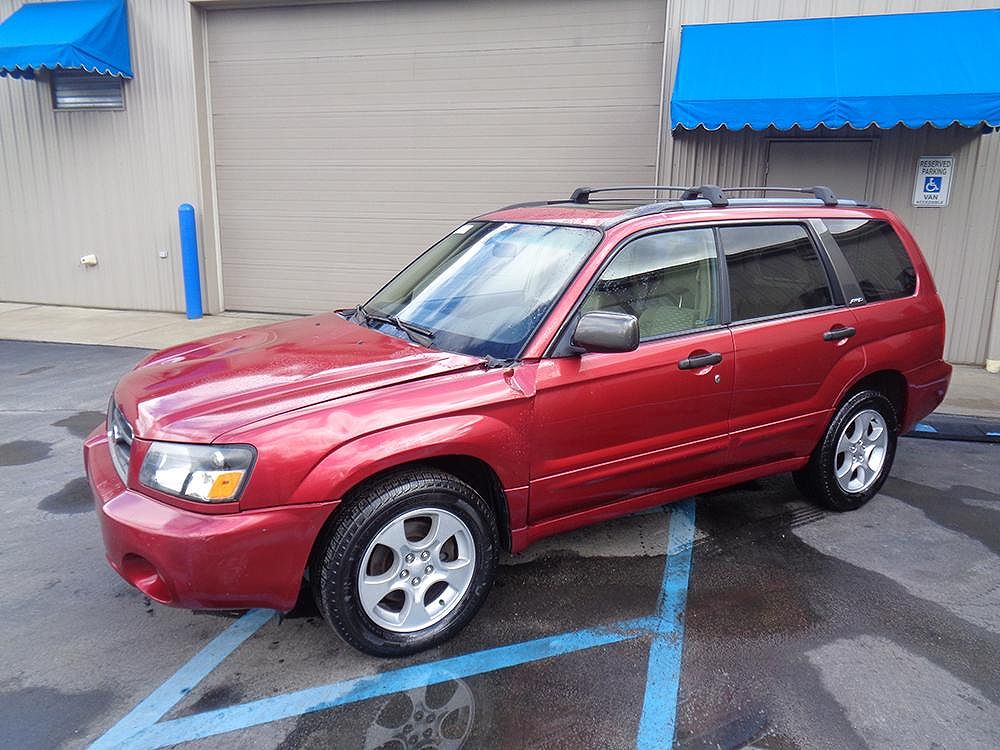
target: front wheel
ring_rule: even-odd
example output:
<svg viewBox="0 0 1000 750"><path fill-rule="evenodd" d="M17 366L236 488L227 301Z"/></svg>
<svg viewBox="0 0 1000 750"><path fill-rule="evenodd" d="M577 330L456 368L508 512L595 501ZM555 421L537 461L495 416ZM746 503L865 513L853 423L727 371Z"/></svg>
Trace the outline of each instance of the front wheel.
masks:
<svg viewBox="0 0 1000 750"><path fill-rule="evenodd" d="M427 649L453 637L472 617L488 595L498 562L498 533L491 508L473 488L450 474L427 468L407 470L387 476L363 486L346 501L344 511L313 562L311 577L319 610L345 640L359 650L377 656L401 656Z"/></svg>
<svg viewBox="0 0 1000 750"><path fill-rule="evenodd" d="M860 508L877 493L889 475L895 454L898 432L897 416L892 403L879 391L867 390L853 394L837 410L820 444L814 452L807 467L794 474L795 483L803 493L814 498L831 510L844 511Z"/></svg>

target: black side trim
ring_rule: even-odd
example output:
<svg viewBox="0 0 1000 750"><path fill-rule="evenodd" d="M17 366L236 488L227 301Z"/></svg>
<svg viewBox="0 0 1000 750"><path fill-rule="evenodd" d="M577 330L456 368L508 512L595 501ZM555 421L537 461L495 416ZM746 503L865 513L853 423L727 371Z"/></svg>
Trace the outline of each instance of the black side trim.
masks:
<svg viewBox="0 0 1000 750"><path fill-rule="evenodd" d="M829 264L832 277L831 281L835 281L835 289L839 286L841 297L840 303L852 307L865 304L865 297L855 276L847 260L832 234L821 219L809 219L809 224L823 250L822 255Z"/></svg>

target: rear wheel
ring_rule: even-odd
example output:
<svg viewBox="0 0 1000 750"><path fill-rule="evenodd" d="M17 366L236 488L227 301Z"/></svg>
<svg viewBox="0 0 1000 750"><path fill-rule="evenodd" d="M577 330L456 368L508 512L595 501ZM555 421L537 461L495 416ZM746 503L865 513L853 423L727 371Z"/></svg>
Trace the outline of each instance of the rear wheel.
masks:
<svg viewBox="0 0 1000 750"><path fill-rule="evenodd" d="M866 390L851 395L837 410L822 440L805 468L793 474L796 485L803 494L813 498L832 510L843 511L859 508L877 493L889 475L895 453L898 434L898 423L895 410L888 398L878 391Z"/></svg>
<svg viewBox="0 0 1000 750"><path fill-rule="evenodd" d="M472 617L488 595L498 560L498 535L492 509L474 489L450 474L430 469L410 469L384 477L361 487L347 499L343 514L316 555L310 575L320 612L347 642L366 653L381 656L400 656L424 650L453 637Z"/></svg>

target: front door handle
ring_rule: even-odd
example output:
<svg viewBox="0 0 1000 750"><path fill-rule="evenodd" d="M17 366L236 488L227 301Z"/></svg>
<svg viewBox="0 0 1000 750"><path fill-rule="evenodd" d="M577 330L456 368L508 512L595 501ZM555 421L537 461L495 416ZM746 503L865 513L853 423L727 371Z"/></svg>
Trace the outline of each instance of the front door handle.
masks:
<svg viewBox="0 0 1000 750"><path fill-rule="evenodd" d="M690 356L678 362L678 368L682 370L696 369L721 363L723 358L721 353L716 352Z"/></svg>
<svg viewBox="0 0 1000 750"><path fill-rule="evenodd" d="M846 326L836 326L823 333L823 339L826 341L832 341L850 338L856 334L856 330L854 327Z"/></svg>

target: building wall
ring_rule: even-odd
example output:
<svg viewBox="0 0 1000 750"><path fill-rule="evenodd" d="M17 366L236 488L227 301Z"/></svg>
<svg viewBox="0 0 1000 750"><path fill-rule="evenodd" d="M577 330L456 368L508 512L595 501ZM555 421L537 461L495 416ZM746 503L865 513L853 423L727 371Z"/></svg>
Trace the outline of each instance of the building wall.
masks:
<svg viewBox="0 0 1000 750"><path fill-rule="evenodd" d="M181 0L129 0L134 80L125 82L125 111L52 111L48 81L0 79L0 300L152 310L184 310L176 210L181 202L199 204L200 176L196 130L194 77L190 41L190 7ZM6 18L22 4L21 0L0 0L0 18ZM100 264L89 269L78 264L81 255L96 254Z"/></svg>
<svg viewBox="0 0 1000 750"><path fill-rule="evenodd" d="M53 112L46 81L0 80L0 300L139 309L180 310L184 307L175 209L180 202L193 202L200 212L208 309L216 309L221 286L214 201L213 147L205 55L205 8L285 4L246 0L128 0L136 78L125 85L125 112ZM949 328L947 356L954 361L979 363L1000 357L1000 299L996 303L1000 230L1000 133L980 136L965 129L871 132L878 143L872 199L898 211L915 232L930 262L947 309ZM648 0L667 7L664 90L672 91L682 24L995 7L995 0ZM658 165L662 183L717 182L724 184L757 184L763 179L768 139L777 133L670 133L668 107L664 108ZM956 155L953 190L949 208L910 208L913 174L919 155ZM21 5L21 0L0 0L0 17L6 17ZM83 269L78 258L92 252L100 258L97 268ZM801 133L800 137L827 137L838 133ZM735 59L728 64L753 64Z"/></svg>
<svg viewBox="0 0 1000 750"><path fill-rule="evenodd" d="M897 212L914 234L930 264L947 312L948 331L946 357L956 363L982 363L987 358L992 316L1000 314L995 306L1000 262L1000 133L985 134L960 127L938 130L933 128L854 131L740 132L670 131L668 110L664 114L660 177L663 184L715 183L725 185L763 185L769 137L843 137L855 134L876 140L874 179L870 199ZM997 7L991 0L668 0L665 92L668 98L673 86L683 24L749 21L754 20L956 10ZM943 208L914 208L911 204L917 159L921 156L956 156L949 207ZM1000 349L989 349L989 358L1000 359ZM809 65L811 61L791 60L790 65ZM731 60L728 65L753 64L749 61Z"/></svg>

